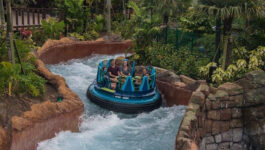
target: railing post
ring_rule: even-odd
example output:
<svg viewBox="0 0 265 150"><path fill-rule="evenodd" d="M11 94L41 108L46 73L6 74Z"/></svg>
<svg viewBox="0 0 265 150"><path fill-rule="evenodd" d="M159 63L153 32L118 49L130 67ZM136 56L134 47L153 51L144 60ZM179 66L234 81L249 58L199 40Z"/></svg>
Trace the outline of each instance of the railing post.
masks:
<svg viewBox="0 0 265 150"><path fill-rule="evenodd" d="M27 19L28 29L30 29L30 9L27 9Z"/></svg>
<svg viewBox="0 0 265 150"><path fill-rule="evenodd" d="M40 24L40 14L39 10L37 10L38 22L38 27Z"/></svg>
<svg viewBox="0 0 265 150"><path fill-rule="evenodd" d="M32 12L33 20L33 26L35 26L35 10L33 8Z"/></svg>
<svg viewBox="0 0 265 150"><path fill-rule="evenodd" d="M21 13L22 19L22 28L26 27L25 26L24 21L24 10L22 8L21 11L22 15Z"/></svg>
<svg viewBox="0 0 265 150"><path fill-rule="evenodd" d="M15 14L16 20L15 18L16 22L16 26L15 24L16 27L16 30L18 30L18 9L15 9Z"/></svg>

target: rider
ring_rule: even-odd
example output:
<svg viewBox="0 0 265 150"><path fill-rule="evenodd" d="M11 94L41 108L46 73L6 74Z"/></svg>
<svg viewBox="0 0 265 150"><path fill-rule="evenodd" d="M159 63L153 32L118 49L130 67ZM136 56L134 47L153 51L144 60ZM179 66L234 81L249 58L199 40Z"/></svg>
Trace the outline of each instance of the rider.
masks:
<svg viewBox="0 0 265 150"><path fill-rule="evenodd" d="M122 76L130 76L130 73L131 71L128 65L128 59L124 59L123 62L123 63L120 68L120 72Z"/></svg>
<svg viewBox="0 0 265 150"><path fill-rule="evenodd" d="M109 66L107 71L108 71L110 77L111 83L112 81L111 85L112 89L116 89L116 83L118 82L118 78L120 74L120 70L116 65L115 59L114 59L112 60L111 61L111 65Z"/></svg>
<svg viewBox="0 0 265 150"><path fill-rule="evenodd" d="M146 76L149 77L150 76L146 68L143 69L142 77Z"/></svg>

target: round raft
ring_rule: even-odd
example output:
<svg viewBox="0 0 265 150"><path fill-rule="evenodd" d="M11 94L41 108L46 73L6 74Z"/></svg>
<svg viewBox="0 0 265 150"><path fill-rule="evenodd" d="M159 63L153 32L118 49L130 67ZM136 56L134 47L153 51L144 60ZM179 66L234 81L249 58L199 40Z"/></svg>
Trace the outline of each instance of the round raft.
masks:
<svg viewBox="0 0 265 150"><path fill-rule="evenodd" d="M87 96L91 101L100 106L107 109L119 112L128 113L138 113L146 111L151 111L155 109L160 107L162 100L159 92L156 86L156 73L155 68L148 68L150 76L135 76L135 62L132 63L131 76L124 77L120 76L115 90L111 89L111 84L110 79L106 70L110 65L110 61L104 61L99 63L97 75L97 79L89 86L87 92Z"/></svg>

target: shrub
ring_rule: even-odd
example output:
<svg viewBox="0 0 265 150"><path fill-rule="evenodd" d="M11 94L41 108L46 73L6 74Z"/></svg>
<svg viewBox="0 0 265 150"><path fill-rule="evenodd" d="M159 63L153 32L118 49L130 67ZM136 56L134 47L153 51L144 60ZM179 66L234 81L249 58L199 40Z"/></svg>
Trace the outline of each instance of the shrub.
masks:
<svg viewBox="0 0 265 150"><path fill-rule="evenodd" d="M146 64L160 67L171 70L178 74L183 74L189 76L193 78L199 78L199 68L204 65L205 65L209 62L209 58L205 57L203 54L197 53L192 53L187 49L183 48L178 50L172 45L168 44L162 44L164 45L159 44L155 44L151 47L149 47L142 52L145 52L145 57L144 57L137 59Z"/></svg>
<svg viewBox="0 0 265 150"><path fill-rule="evenodd" d="M48 38L55 39L59 39L61 34L64 32L64 28L65 26L63 21L58 22L56 19L51 18L50 17L48 21L44 20L42 20L43 35L47 40Z"/></svg>
<svg viewBox="0 0 265 150"><path fill-rule="evenodd" d="M22 94L29 94L33 96L38 96L45 93L45 86L46 80L42 78L33 72L36 69L33 65L26 63L22 66L25 66L25 73L23 76L21 73L21 66L18 64L12 65L11 63L2 61L0 64L0 92L5 92L5 89L8 89L8 94L11 95L13 90L13 92L16 92Z"/></svg>
<svg viewBox="0 0 265 150"><path fill-rule="evenodd" d="M214 66L218 68L214 72L212 76L211 75L212 82L218 85L228 81L232 82L240 78L246 73L251 71L258 70L260 69L265 70L265 47L260 46L256 49L249 52L243 47L237 49L233 49L233 51L234 63L228 66L229 67L225 70L220 67L221 66L217 67L216 63L211 62L207 65L200 68L200 74L202 78L206 78L209 77L209 70L211 66Z"/></svg>

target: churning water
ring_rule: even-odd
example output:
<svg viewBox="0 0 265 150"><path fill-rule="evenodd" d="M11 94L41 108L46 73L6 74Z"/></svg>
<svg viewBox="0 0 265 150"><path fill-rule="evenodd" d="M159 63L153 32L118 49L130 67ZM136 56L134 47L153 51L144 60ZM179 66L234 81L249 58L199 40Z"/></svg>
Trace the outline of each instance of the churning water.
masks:
<svg viewBox="0 0 265 150"><path fill-rule="evenodd" d="M53 73L61 75L65 78L67 83L72 90L77 93L82 100L85 106L85 112L82 117L83 122L80 125L80 132L76 133L68 131L63 131L59 133L53 138L39 143L38 150L173 150L174 148L176 134L186 109L186 106L163 107L148 113L143 113L136 115L128 115L112 112L101 108L89 101L86 96L86 91L89 85L96 78L97 66L101 60L117 57L118 55L113 56L101 55L96 55L85 59L79 59L70 61L64 64L53 65L47 66Z"/></svg>

